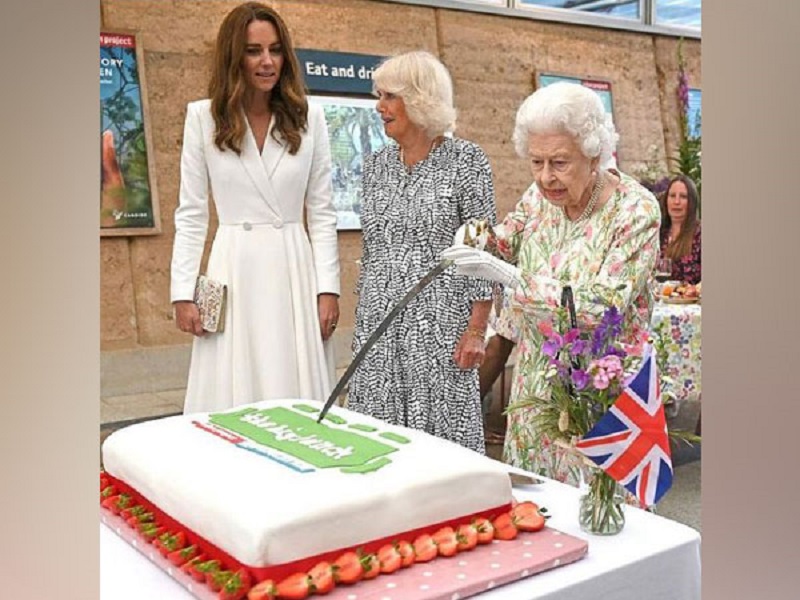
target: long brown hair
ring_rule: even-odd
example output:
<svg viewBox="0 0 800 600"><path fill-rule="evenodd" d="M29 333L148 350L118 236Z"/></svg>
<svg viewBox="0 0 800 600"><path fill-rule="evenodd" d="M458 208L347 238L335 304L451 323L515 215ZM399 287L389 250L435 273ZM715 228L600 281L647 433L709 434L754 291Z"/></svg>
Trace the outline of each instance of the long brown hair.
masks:
<svg viewBox="0 0 800 600"><path fill-rule="evenodd" d="M301 144L301 131L306 131L308 105L297 59L287 27L276 11L262 3L248 2L235 7L223 20L217 36L212 73L208 88L212 113L216 125L215 144L222 152L227 148L239 154L246 128L242 105L246 84L242 68L242 62L246 45L246 30L250 23L256 20L271 22L275 27L281 43L284 60L277 84L272 91L269 104L275 120L272 136L277 140L276 131L288 142L290 154L296 154Z"/></svg>
<svg viewBox="0 0 800 600"><path fill-rule="evenodd" d="M672 259L678 259L690 253L695 233L699 223L697 219L698 193L694 182L687 176L680 174L672 178L661 198L661 210L662 214L661 233L662 239L668 239L672 223L667 207L669 191L675 182L682 182L686 186L688 201L686 217L682 225L678 237L662 250L664 255Z"/></svg>

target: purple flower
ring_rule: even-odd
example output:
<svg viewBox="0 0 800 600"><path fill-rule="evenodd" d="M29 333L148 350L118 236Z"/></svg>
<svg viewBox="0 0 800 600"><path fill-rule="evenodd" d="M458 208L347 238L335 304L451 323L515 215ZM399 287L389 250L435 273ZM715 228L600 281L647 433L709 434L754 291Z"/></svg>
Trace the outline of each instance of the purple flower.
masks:
<svg viewBox="0 0 800 600"><path fill-rule="evenodd" d="M560 344L553 340L547 340L542 346L542 353L552 358L555 358L561 348Z"/></svg>
<svg viewBox="0 0 800 600"><path fill-rule="evenodd" d="M603 315L602 322L610 328L613 336L619 335L623 319L623 316L615 306L609 307Z"/></svg>
<svg viewBox="0 0 800 600"><path fill-rule="evenodd" d="M579 339L572 344L570 352L572 356L582 355L586 350L588 344L585 340Z"/></svg>
<svg viewBox="0 0 800 600"><path fill-rule="evenodd" d="M578 390L584 389L588 385L590 380L590 376L583 370L579 369L575 369L572 373L572 381Z"/></svg>
<svg viewBox="0 0 800 600"><path fill-rule="evenodd" d="M616 307L612 306L607 309L603 315L600 323L595 330L592 339L592 343L591 350L594 355L600 355L605 354L605 350L615 338L621 334L623 317Z"/></svg>
<svg viewBox="0 0 800 600"><path fill-rule="evenodd" d="M568 344L573 342L579 338L580 332L577 328L573 328L568 331L564 336L564 344Z"/></svg>
<svg viewBox="0 0 800 600"><path fill-rule="evenodd" d="M626 352L622 349L615 346L612 346L607 349L607 356L615 356L620 358L624 358L627 356Z"/></svg>

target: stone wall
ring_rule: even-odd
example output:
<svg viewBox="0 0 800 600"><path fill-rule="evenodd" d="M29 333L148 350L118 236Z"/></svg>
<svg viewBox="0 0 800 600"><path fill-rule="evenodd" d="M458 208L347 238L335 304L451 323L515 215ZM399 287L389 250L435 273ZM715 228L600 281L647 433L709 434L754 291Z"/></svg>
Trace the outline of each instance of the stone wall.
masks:
<svg viewBox="0 0 800 600"><path fill-rule="evenodd" d="M537 71L611 80L615 119L622 138L618 150L621 169L633 174L653 157L666 170L666 157L675 151L678 137L677 76L677 38L493 15L367 0L275 0L270 3L286 19L297 47L379 55L424 48L439 56L452 72L459 117L457 134L480 144L489 155L494 172L499 217L510 210L531 179L525 163L514 154L510 138L515 112L522 100L533 91ZM144 51L147 98L162 227L160 236L101 238L101 348L105 353L162 348L166 346L186 347L190 338L174 327L169 300L169 267L174 229L172 216L177 204L179 161L186 102L204 97L214 37L221 19L239 1L189 0L101 0L103 28L136 31ZM349 358L347 347L355 307L354 286L361 241L359 232L339 233L343 281L339 338L341 364ZM700 41L684 41L690 86L701 88Z"/></svg>

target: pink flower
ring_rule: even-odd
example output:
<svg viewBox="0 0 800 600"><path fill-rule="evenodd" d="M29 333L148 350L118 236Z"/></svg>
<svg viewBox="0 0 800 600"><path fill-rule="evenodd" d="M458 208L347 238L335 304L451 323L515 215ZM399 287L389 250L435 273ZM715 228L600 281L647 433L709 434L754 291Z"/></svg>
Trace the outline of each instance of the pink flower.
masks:
<svg viewBox="0 0 800 600"><path fill-rule="evenodd" d="M552 323L549 321L539 321L537 324L537 328L539 332L543 335L547 337L552 337L554 334Z"/></svg>
<svg viewBox="0 0 800 600"><path fill-rule="evenodd" d="M623 369L621 361L619 357L615 355L608 355L598 360L598 364L605 370L609 379L618 378L623 373Z"/></svg>
<svg viewBox="0 0 800 600"><path fill-rule="evenodd" d="M550 263L551 269L555 271L557 269L563 258L563 255L559 253L554 253L551 257Z"/></svg>
<svg viewBox="0 0 800 600"><path fill-rule="evenodd" d="M601 390L608 388L609 384L609 379L606 374L604 370L598 369L593 378L593 384L596 389Z"/></svg>

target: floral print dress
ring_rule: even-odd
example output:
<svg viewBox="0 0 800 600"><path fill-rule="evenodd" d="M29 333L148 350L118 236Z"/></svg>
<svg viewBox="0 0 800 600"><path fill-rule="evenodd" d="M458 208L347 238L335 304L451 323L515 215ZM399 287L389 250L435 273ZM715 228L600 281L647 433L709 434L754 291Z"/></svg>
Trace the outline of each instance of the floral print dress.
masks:
<svg viewBox="0 0 800 600"><path fill-rule="evenodd" d="M620 172L612 170L621 180L605 205L584 222L576 224L568 220L563 211L545 199L534 184L525 192L515 208L498 229L498 249L505 259L518 265L521 269L523 282L516 290L507 307L521 328L518 344L518 355L513 378L503 458L512 465L559 480L576 484L579 480L579 466L573 453L554 445L536 430L530 407L524 406L526 400L534 397L548 399L549 391L545 376L549 359L541 350L544 339L541 329L546 330L559 306L564 285L569 284L572 288L579 327L594 327L606 309L600 298L615 297L631 339L625 341L635 346L649 329L652 306L651 278L659 248L660 209L654 196L634 179Z"/></svg>
<svg viewBox="0 0 800 600"><path fill-rule="evenodd" d="M686 282L690 284L698 284L701 280L701 227L699 221L694 232L691 249L688 253L677 260L673 259L672 264L672 279L677 281ZM666 249L669 239L669 231L666 227L661 233L661 248Z"/></svg>

